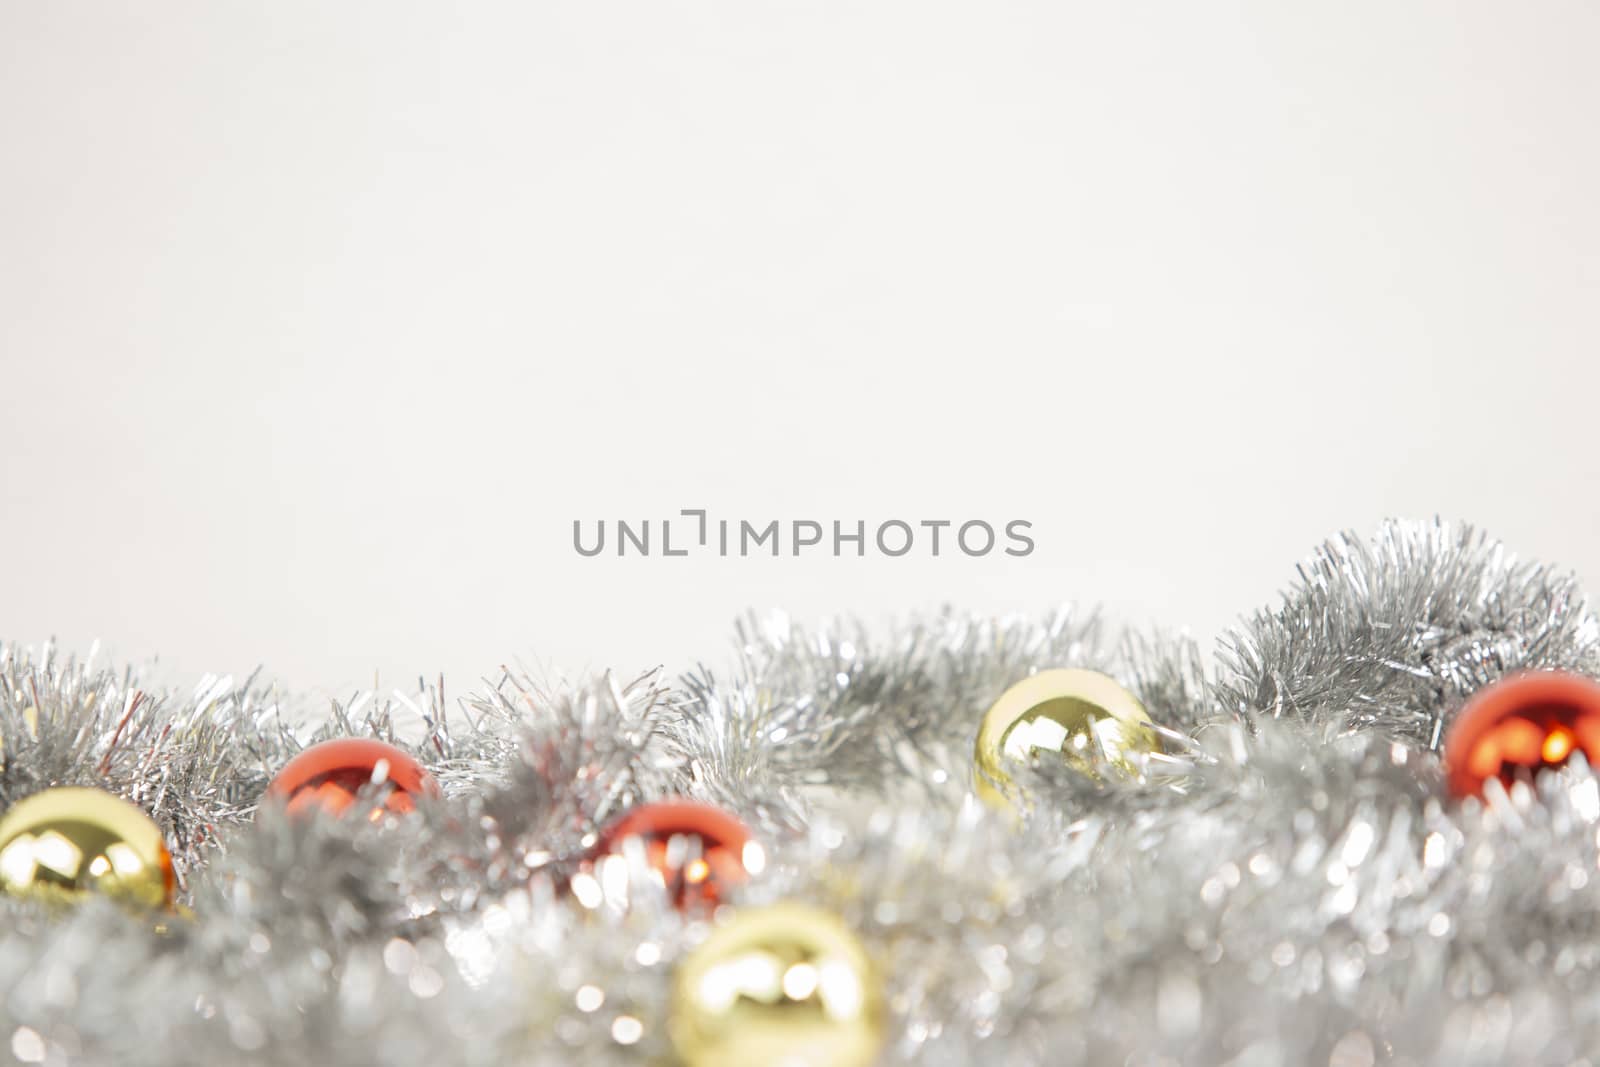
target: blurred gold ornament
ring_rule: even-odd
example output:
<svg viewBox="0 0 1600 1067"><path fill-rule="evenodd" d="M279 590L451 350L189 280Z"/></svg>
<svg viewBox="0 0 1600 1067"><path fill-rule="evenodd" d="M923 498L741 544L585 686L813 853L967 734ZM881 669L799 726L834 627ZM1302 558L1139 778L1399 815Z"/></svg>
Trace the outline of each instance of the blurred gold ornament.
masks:
<svg viewBox="0 0 1600 1067"><path fill-rule="evenodd" d="M994 806L1004 808L1017 798L1011 771L1036 759L1058 761L1092 777L1107 765L1134 776L1139 770L1133 754L1160 752L1160 742L1142 705L1135 696L1106 674L1084 669L1057 669L1038 672L1006 690L985 715L975 744L976 786L979 795Z"/></svg>
<svg viewBox="0 0 1600 1067"><path fill-rule="evenodd" d="M93 788L59 787L30 796L11 806L0 820L0 891L13 896L73 902L87 892L97 892L125 901L156 907L170 905L175 882L170 854L155 822L138 807L108 792Z"/></svg>
<svg viewBox="0 0 1600 1067"><path fill-rule="evenodd" d="M878 976L858 938L833 913L807 906L785 903L742 910L687 956L675 974L670 1025L671 1039L687 1067L739 1067L766 1063L816 1067L863 1067L873 1062L883 1039L882 997Z"/></svg>

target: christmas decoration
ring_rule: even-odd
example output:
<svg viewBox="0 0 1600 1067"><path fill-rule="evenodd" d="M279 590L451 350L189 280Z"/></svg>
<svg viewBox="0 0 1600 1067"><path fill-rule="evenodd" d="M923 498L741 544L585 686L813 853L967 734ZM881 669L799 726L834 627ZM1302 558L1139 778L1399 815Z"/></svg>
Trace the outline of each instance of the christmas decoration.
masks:
<svg viewBox="0 0 1600 1067"><path fill-rule="evenodd" d="M1186 732L1212 717L1201 658L1191 642L1111 627L1093 612L1067 605L1044 618L981 618L950 612L904 625L883 636L850 621L806 630L781 615L741 620L736 630L737 665L725 672L700 669L680 681L689 712L663 728L673 758L693 768L694 792L738 813L763 833L799 830L815 812L837 810L869 797L889 807L958 807L970 793L975 736L980 718L1004 689L1028 674L1070 663L1121 678L1156 722L1166 752L1148 757L1152 769L1182 771ZM1123 777L1115 773L1093 778L1068 769L1063 761L1038 761L1028 777L1060 777L1059 789L1094 794Z"/></svg>
<svg viewBox="0 0 1600 1067"><path fill-rule="evenodd" d="M872 1062L882 1041L881 996L872 966L862 946L837 917L825 911L796 904L782 903L743 910L687 955L674 978L671 1027L672 1040L687 1067L741 1067L748 1064L783 1063L803 1067L865 1067Z"/></svg>
<svg viewBox="0 0 1600 1067"><path fill-rule="evenodd" d="M1508 786L1519 776L1531 779L1538 770L1563 766L1578 752L1592 765L1600 755L1600 684L1580 675L1553 671L1520 673L1503 679L1476 693L1454 719L1445 740L1444 757L1451 794L1461 797L1480 794L1486 781L1496 778Z"/></svg>
<svg viewBox="0 0 1600 1067"><path fill-rule="evenodd" d="M679 907L700 908L716 905L728 889L742 884L765 867L765 852L737 818L711 805L679 800L645 804L632 809L606 828L594 850L599 863L637 840L665 888Z"/></svg>
<svg viewBox="0 0 1600 1067"><path fill-rule="evenodd" d="M1147 722L1147 714L1134 696L1109 676L1090 670L1063 670L1042 671L1008 688L984 716L975 744L976 786L981 796L994 803L1005 804L1007 795L1017 792L1010 772L1041 758L1060 761L1085 774L1094 775L1098 767L1109 765L1128 775L1138 774L1138 755L1158 750L1159 741Z"/></svg>
<svg viewBox="0 0 1600 1067"><path fill-rule="evenodd" d="M266 796L284 801L291 815L303 815L319 810L337 817L352 809L363 789L388 789L364 816L375 822L385 813L405 814L414 810L418 796L438 796L438 785L417 760L392 744L365 738L336 738L311 746L290 760L267 785Z"/></svg>
<svg viewBox="0 0 1600 1067"><path fill-rule="evenodd" d="M1229 709L1379 731L1404 743L1437 750L1442 740L1446 714L1469 694L1504 674L1527 669L1566 669L1592 674L1600 670L1600 630L1573 576L1518 559L1478 530L1447 523L1389 522L1370 541L1347 533L1325 544L1299 570L1299 580L1277 608L1257 612L1222 641L1218 687L1219 700Z"/></svg>
<svg viewBox="0 0 1600 1067"><path fill-rule="evenodd" d="M62 787L35 794L11 806L0 820L0 889L12 896L31 896L58 901L75 901L89 891L140 905L157 907L169 904L174 887L173 863L159 828L143 811L121 798L97 789Z"/></svg>
<svg viewBox="0 0 1600 1067"><path fill-rule="evenodd" d="M602 1065L695 1063L764 1039L772 1014L737 999L693 1029L692 976L720 938L782 905L829 918L872 964L861 982L875 1064L1478 1064L1583 1062L1600 1042L1600 791L1580 731L1560 717L1541 726L1540 760L1507 771L1500 725L1578 703L1512 701L1508 718L1481 718L1503 759L1466 804L1447 802L1459 757L1493 692L1516 692L1524 672L1600 677L1600 626L1570 575L1525 561L1469 526L1389 522L1369 538L1343 534L1313 554L1277 603L1245 615L1210 656L1194 643L1068 606L1037 619L942 612L875 629L845 620L803 626L778 614L739 621L730 655L684 675L602 676L546 686L507 670L452 700L439 683L316 706L252 678L208 677L176 689L149 670L0 644L0 798L8 820L29 797L57 786L97 786L147 811L171 847L176 902L193 920L155 924L90 892L72 909L44 906L35 894L0 894L0 1048L21 1062L150 1065L181 1062ZM996 791L1021 798L1029 817L982 802L974 775L975 740L986 711L1015 683L1062 669L1099 672L1143 709L1152 745L1004 762ZM363 818L296 818L264 799L268 774L326 737L374 737L424 755L442 793L393 834ZM713 805L748 827L766 862L741 883L718 881L715 909L681 908L641 837L596 847L625 813L675 797ZM627 887L627 907L612 907L611 885Z"/></svg>

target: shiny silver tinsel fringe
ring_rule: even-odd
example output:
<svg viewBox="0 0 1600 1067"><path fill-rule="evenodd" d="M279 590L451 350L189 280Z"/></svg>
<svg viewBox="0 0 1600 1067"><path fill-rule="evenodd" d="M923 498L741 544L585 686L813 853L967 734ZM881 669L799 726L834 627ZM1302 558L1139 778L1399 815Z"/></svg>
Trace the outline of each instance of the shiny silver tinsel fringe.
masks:
<svg viewBox="0 0 1600 1067"><path fill-rule="evenodd" d="M903 626L881 640L852 622L806 630L781 615L741 620L738 629L740 661L726 679L702 667L683 681L686 714L668 731L692 777L691 793L750 815L768 829L801 827L814 807L869 798L890 804L957 806L970 793L975 729L988 705L1009 685L1040 669L1065 665L1102 669L1127 683L1181 751L1185 732L1210 718L1200 656L1187 639L1157 639L1109 627L1096 615L1066 606L1042 620L980 618L948 612Z"/></svg>
<svg viewBox="0 0 1600 1067"><path fill-rule="evenodd" d="M1571 578L1523 563L1470 527L1393 523L1368 541L1345 535L1316 553L1280 606L1254 614L1223 640L1215 679L1192 642L1117 628L1074 608L1035 621L942 614L877 635L850 624L803 628L780 616L742 620L732 666L543 688L510 672L448 707L440 686L340 703L317 732L299 737L300 712L254 681L208 680L190 694L172 692L52 651L0 650L0 801L55 784L101 784L151 809L176 846L191 914L154 923L95 900L63 916L0 900L0 1059L49 1063L621 1064L671 1061L666 1029L671 969L708 928L675 912L633 848L599 871L580 862L603 824L632 803L685 794L728 806L760 831L767 867L730 904L799 898L837 911L858 931L883 972L890 1014L884 1064L1585 1064L1600 1032L1600 784L1580 756L1559 772L1461 804L1445 801L1436 748L1461 700L1484 681L1526 665L1597 671L1597 625ZM1132 778L1039 768L1024 775L1033 802L1022 819L977 803L971 789L973 737L985 708L1008 686L1038 668L1092 666L1123 679L1161 727L1165 749ZM399 827L288 818L257 803L267 777L304 743L334 732L393 736L400 709L424 724L413 750L445 782L445 796Z"/></svg>
<svg viewBox="0 0 1600 1067"><path fill-rule="evenodd" d="M1299 580L1279 608L1260 611L1224 641L1219 693L1226 705L1240 711L1331 720L1438 749L1448 714L1484 683L1517 669L1560 668L1593 674L1600 666L1600 631L1573 576L1517 559L1501 545L1473 527L1434 520L1430 522L1390 521L1369 541L1347 533L1325 544L1299 571Z"/></svg>

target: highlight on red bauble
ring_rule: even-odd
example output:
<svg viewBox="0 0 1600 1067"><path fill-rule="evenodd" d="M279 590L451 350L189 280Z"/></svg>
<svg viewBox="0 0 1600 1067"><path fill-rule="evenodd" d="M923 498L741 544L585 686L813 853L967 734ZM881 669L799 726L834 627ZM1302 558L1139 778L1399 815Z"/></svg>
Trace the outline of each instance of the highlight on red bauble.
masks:
<svg viewBox="0 0 1600 1067"><path fill-rule="evenodd" d="M361 789L370 784L387 783L389 787L383 799L364 814L370 821L377 821L387 814L403 815L414 811L418 797L440 795L436 781L416 759L394 745L368 738L341 738L325 741L303 750L280 769L267 787L266 796L287 802L287 811L295 817L320 813L341 817L351 811Z"/></svg>
<svg viewBox="0 0 1600 1067"><path fill-rule="evenodd" d="M716 806L686 800L670 800L640 805L623 814L603 831L590 856L593 863L620 852L627 839L640 838L650 864L680 910L715 907L727 890L743 883L765 866L765 854L742 821Z"/></svg>
<svg viewBox="0 0 1600 1067"><path fill-rule="evenodd" d="M1581 750L1591 765L1600 764L1600 682L1570 672L1538 671L1510 675L1476 692L1457 714L1446 735L1443 752L1449 792L1453 797L1481 796L1485 782L1497 778L1508 785L1520 777L1530 778L1542 769L1564 766L1573 753Z"/></svg>

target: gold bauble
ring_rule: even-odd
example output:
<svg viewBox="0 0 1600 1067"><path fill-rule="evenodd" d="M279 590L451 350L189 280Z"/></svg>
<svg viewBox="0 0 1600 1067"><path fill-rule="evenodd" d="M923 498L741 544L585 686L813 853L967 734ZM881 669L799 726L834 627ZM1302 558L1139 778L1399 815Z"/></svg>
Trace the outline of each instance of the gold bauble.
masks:
<svg viewBox="0 0 1600 1067"><path fill-rule="evenodd" d="M160 907L170 904L174 885L172 861L161 832L153 820L138 807L103 790L60 786L28 797L11 806L0 820L0 891L13 896L72 902L88 892L96 892L136 904Z"/></svg>
<svg viewBox="0 0 1600 1067"><path fill-rule="evenodd" d="M874 1061L883 1039L883 1007L878 975L859 940L835 915L814 907L788 903L743 909L685 958L674 978L670 1033L679 1055L688 1067L738 1067L778 1063L800 1067L864 1067Z"/></svg>
<svg viewBox="0 0 1600 1067"><path fill-rule="evenodd" d="M1160 742L1137 698L1113 679L1101 673L1082 669L1043 670L1006 690L985 715L975 744L975 783L979 795L996 807L1006 808L1019 799L1011 771L1036 759L1057 761L1094 777L1101 767L1111 767L1133 776L1138 770L1133 754L1160 752Z"/></svg>

